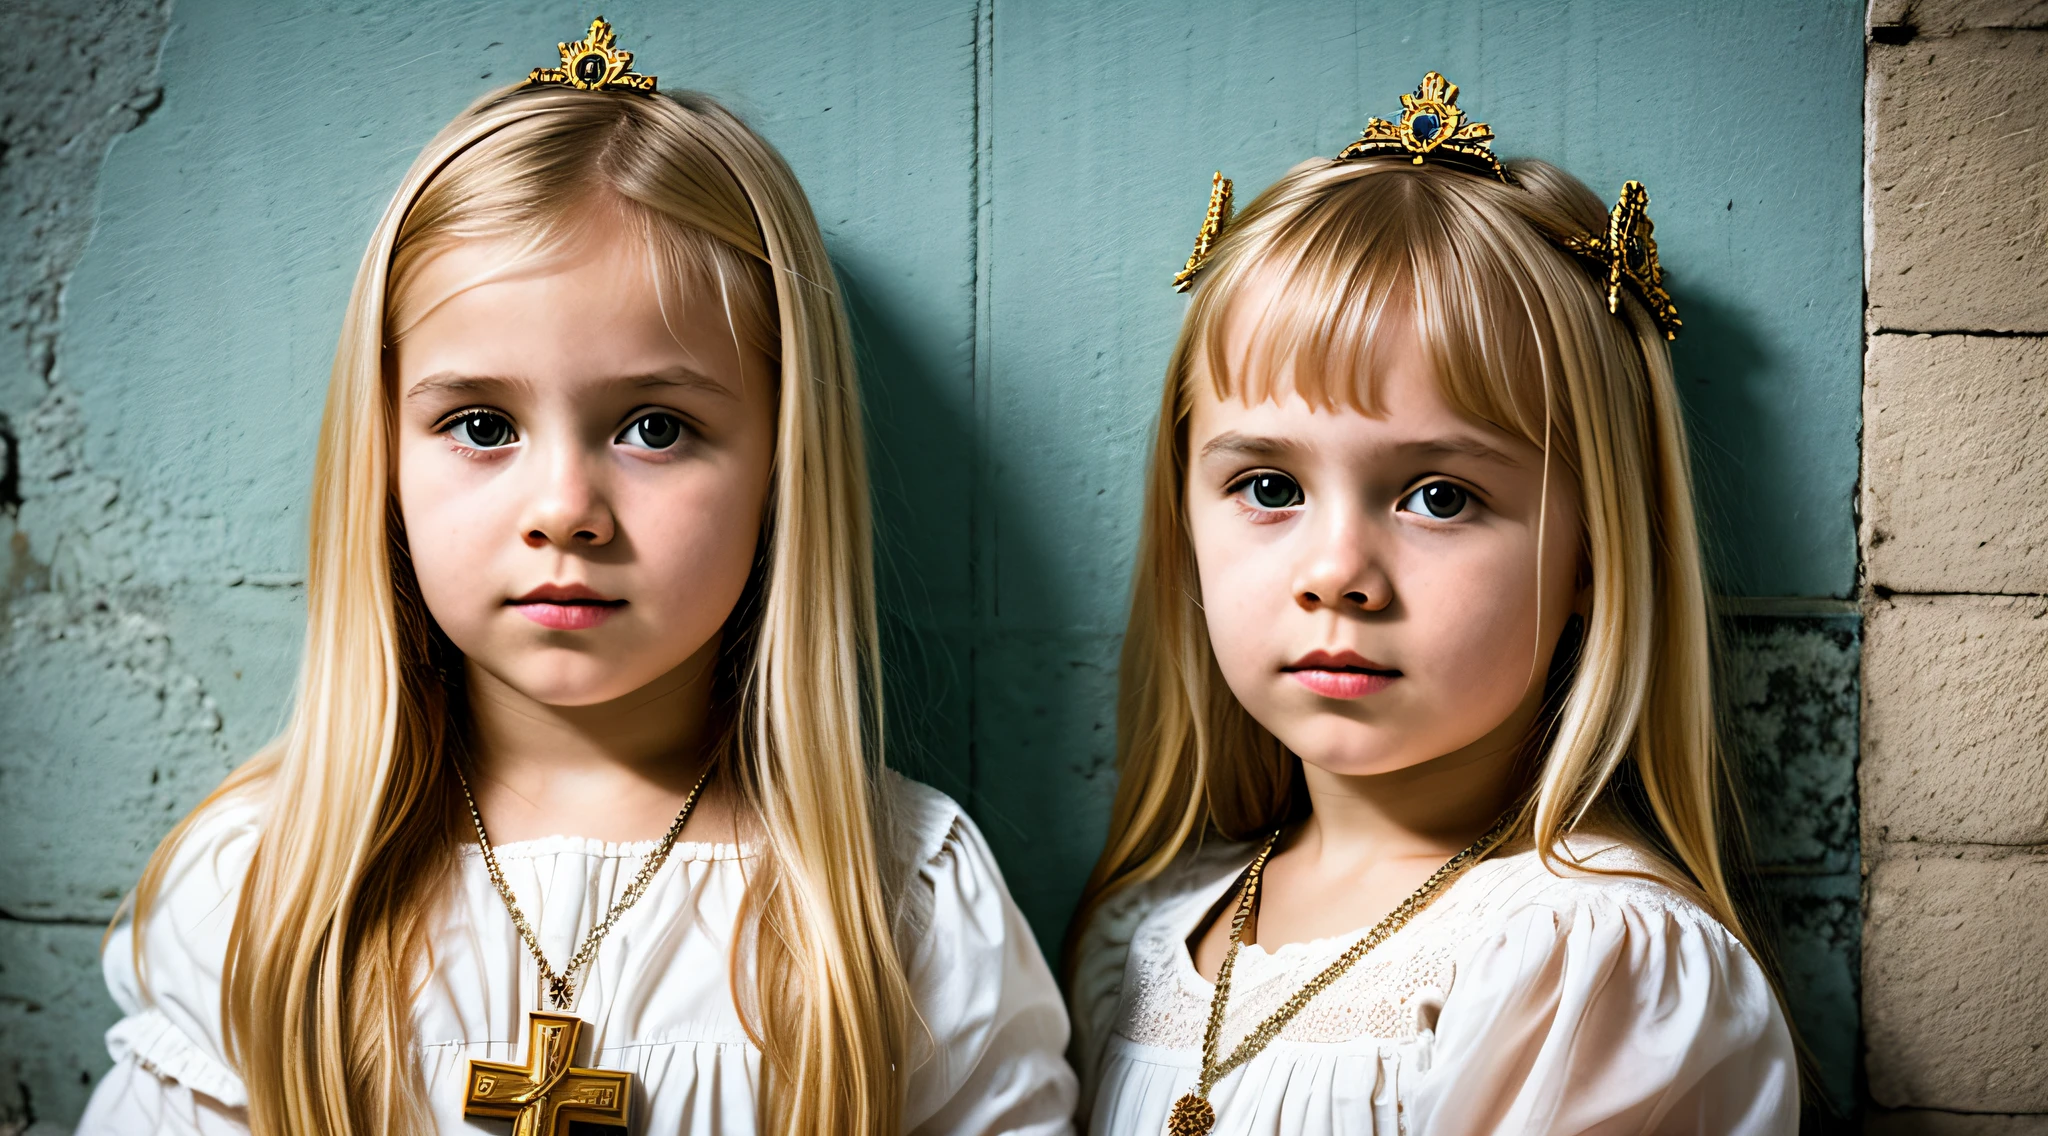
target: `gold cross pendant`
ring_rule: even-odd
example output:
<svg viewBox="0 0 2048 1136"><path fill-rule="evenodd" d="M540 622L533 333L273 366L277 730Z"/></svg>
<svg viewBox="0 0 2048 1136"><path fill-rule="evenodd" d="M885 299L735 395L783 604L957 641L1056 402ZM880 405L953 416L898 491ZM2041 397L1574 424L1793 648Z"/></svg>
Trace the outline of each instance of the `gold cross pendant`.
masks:
<svg viewBox="0 0 2048 1136"><path fill-rule="evenodd" d="M583 1022L575 1015L529 1011L526 1064L520 1065L475 1060L469 1061L464 1112L465 1116L514 1120L513 1136L569 1136L572 1121L625 1127L629 1124L632 1074L613 1070L574 1068L572 1063Z"/></svg>

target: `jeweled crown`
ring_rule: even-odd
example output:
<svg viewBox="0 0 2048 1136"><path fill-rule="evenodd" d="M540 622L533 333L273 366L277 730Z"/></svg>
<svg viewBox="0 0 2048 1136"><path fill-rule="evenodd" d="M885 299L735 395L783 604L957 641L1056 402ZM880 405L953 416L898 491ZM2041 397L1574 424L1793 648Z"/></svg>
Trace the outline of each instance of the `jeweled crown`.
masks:
<svg viewBox="0 0 2048 1136"><path fill-rule="evenodd" d="M558 44L561 60L560 67L533 69L524 85L529 87L556 85L585 90L615 90L651 94L656 91L657 77L631 72L632 53L617 48L615 35L607 21L600 15L593 20L583 40Z"/></svg>
<svg viewBox="0 0 2048 1136"><path fill-rule="evenodd" d="M1491 152L1490 143L1495 135L1485 123L1469 121L1457 102L1459 88L1436 71L1427 72L1414 94L1400 95L1404 110L1395 122L1372 116L1360 138L1338 154L1339 161L1378 156L1409 156L1417 166L1429 159L1487 174L1506 184L1514 184L1512 176Z"/></svg>
<svg viewBox="0 0 2048 1136"><path fill-rule="evenodd" d="M1409 157L1416 166L1431 160L1517 187L1518 181L1490 150L1494 132L1484 123L1471 121L1457 104L1458 87L1431 70L1413 94L1402 94L1403 113L1397 121L1371 117L1360 138L1339 153L1337 161L1389 156ZM1638 180L1625 182L1605 233L1567 234L1544 232L1555 244L1590 264L1605 286L1609 310L1618 315L1622 288L1632 289L1668 340L1674 338L1683 324L1664 284L1651 222L1647 214L1648 193ZM1192 254L1174 280L1177 292L1190 291L1230 221L1232 183L1219 172L1214 176L1209 208Z"/></svg>

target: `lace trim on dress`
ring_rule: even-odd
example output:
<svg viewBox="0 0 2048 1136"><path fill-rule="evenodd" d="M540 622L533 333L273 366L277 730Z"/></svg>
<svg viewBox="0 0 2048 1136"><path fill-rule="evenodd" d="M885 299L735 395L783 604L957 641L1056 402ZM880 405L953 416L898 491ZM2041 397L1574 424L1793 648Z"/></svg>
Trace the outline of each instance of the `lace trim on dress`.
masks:
<svg viewBox="0 0 2048 1136"><path fill-rule="evenodd" d="M1597 895L1601 902L1710 922L1712 918L1662 884L1629 877L1552 874L1531 851L1480 864L1450 886L1437 901L1343 975L1282 1028L1276 1040L1309 1043L1342 1043L1363 1040L1410 1041L1434 1029L1435 1015L1455 980L1458 959L1498 931L1513 913L1547 905L1564 911ZM1138 1044L1178 1050L1199 1049L1214 987L1194 970L1185 945L1196 924L1236 880L1234 874L1155 908L1132 935L1116 1032ZM1282 946L1271 953L1250 946L1240 952L1220 1043L1225 1053L1354 942L1355 934ZM1599 853L1602 868L1641 868L1632 852L1616 848Z"/></svg>

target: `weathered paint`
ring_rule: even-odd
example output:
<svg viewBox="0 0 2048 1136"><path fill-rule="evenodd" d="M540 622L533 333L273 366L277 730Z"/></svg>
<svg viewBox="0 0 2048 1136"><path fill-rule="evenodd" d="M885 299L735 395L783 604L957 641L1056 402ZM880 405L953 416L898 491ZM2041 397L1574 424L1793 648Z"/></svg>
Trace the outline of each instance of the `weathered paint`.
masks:
<svg viewBox="0 0 2048 1136"><path fill-rule="evenodd" d="M678 6L641 0L602 5L645 71L725 98L782 149L811 193L854 315L868 388L891 656L895 759L970 804L1044 942L1053 945L1101 833L1113 758L1114 680L1141 466L1162 367L1183 303L1165 284L1193 236L1210 170L1224 168L1247 197L1301 157L1332 153L1433 66L1464 85L1463 104L1498 130L1500 152L1555 160L1603 192L1642 178L1688 333L1677 345L1726 590L1750 596L1840 596L1852 587L1858 379L1861 6L1725 2L1681 12L1610 0L1125 5L928 1ZM193 1L166 18L148 5L42 5L82 83L68 104L10 79L4 251L11 271L9 345L0 356L0 534L9 540L0 632L0 912L5 947L51 960L0 968L0 1122L23 1117L13 1086L35 1086L35 1114L58 1121L76 1113L111 1010L88 970L97 931L166 827L279 724L298 652L306 490L316 419L341 308L369 227L418 145L478 92L521 75L596 13L593 5L376 0L281 5ZM1799 877L1785 954L1804 1028L1839 1085L1854 1045L1853 958L1853 801L1838 714L1853 711L1853 644L1796 620L1751 646L1798 676L1740 697L1738 735L1774 744L1795 810L1775 879ZM73 116L67 145L25 146L23 125Z"/></svg>
<svg viewBox="0 0 2048 1136"><path fill-rule="evenodd" d="M1741 896L1767 955L1776 964L1795 1023L1801 1031L1823 1089L1844 1112L1855 1101L1861 916L1855 764L1860 713L1861 618L1848 603L1799 614L1740 614L1724 621L1721 695L1725 741L1743 793L1740 801L1750 836L1749 860L1755 870Z"/></svg>

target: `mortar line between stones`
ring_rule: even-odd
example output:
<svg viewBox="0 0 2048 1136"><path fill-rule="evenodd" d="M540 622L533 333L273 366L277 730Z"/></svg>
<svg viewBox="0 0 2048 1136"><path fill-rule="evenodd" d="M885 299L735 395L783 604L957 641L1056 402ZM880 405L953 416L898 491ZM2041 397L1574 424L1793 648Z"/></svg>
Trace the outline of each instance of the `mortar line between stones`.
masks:
<svg viewBox="0 0 2048 1136"><path fill-rule="evenodd" d="M1874 585L1871 590L1873 599L1886 600L1899 597L1914 598L1977 598L2048 599L2048 593L2038 592L1935 591L1923 591L1887 588Z"/></svg>
<svg viewBox="0 0 2048 1136"><path fill-rule="evenodd" d="M1873 337L1881 335L1907 337L1964 337L2006 339L2039 339L2048 338L2048 331L2025 331L1961 328L1945 328L1923 329L1888 327L1879 327L1868 333Z"/></svg>

